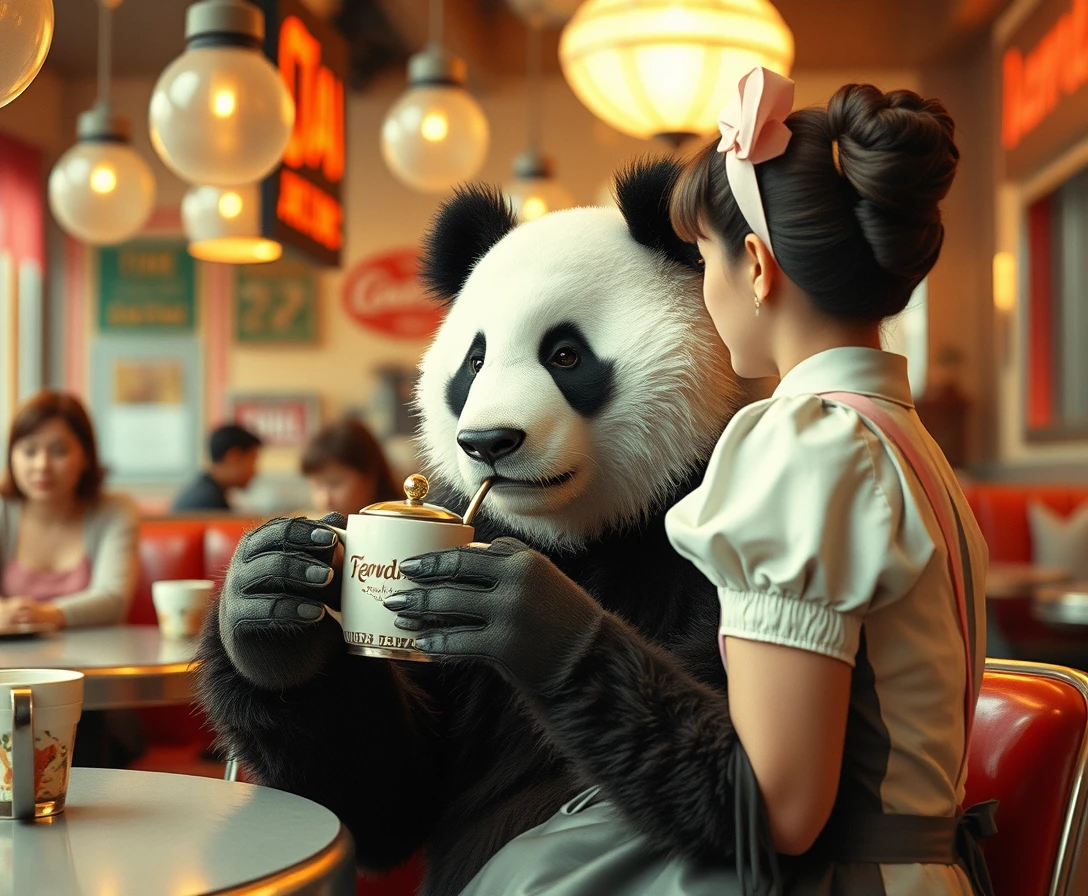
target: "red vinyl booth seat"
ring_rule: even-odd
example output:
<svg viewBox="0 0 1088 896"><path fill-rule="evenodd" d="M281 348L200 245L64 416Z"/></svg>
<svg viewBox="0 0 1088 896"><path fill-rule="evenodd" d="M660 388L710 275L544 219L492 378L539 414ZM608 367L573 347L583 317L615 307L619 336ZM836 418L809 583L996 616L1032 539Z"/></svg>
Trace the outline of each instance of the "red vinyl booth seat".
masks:
<svg viewBox="0 0 1088 896"><path fill-rule="evenodd" d="M982 841L996 896L1082 896L1088 892L1088 858L1082 854L1088 843L1085 836L1086 768L1088 761L1088 676L1075 670L1045 664L988 660L969 751L966 805L998 798L997 834Z"/></svg>
<svg viewBox="0 0 1088 896"><path fill-rule="evenodd" d="M991 562L1023 563L1032 562L1032 542L1027 512L1029 501L1038 501L1063 516L1068 516L1083 503L1088 502L1088 485L1013 484L1009 483L977 482L965 486L964 492L989 548Z"/></svg>

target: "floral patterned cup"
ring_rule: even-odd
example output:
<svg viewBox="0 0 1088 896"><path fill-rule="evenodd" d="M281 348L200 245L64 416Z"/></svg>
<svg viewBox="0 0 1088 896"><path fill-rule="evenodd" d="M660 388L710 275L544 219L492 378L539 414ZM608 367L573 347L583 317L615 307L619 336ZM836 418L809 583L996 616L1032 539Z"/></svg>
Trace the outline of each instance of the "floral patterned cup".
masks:
<svg viewBox="0 0 1088 896"><path fill-rule="evenodd" d="M64 809L76 729L82 710L84 674L76 671L41 669L0 670L0 819L28 819L58 814Z"/></svg>

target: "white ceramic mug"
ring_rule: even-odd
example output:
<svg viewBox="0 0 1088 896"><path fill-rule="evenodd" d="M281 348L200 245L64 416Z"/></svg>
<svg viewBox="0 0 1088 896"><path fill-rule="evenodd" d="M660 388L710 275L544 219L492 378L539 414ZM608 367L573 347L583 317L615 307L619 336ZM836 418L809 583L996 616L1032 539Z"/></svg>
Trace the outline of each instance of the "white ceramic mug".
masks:
<svg viewBox="0 0 1088 896"><path fill-rule="evenodd" d="M196 636L199 632L205 615L211 602L215 581L206 579L185 579L181 580L159 580L152 583L152 597L161 633L165 639L181 639Z"/></svg>
<svg viewBox="0 0 1088 896"><path fill-rule="evenodd" d="M0 819L28 819L58 814L64 810L77 724L81 716L84 679L83 672L43 669L0 669Z"/></svg>
<svg viewBox="0 0 1088 896"><path fill-rule="evenodd" d="M474 527L454 522L442 522L387 515L360 513L349 516L346 530L336 528L344 547L341 604L341 624L349 652L363 656L428 661L429 657L416 647L413 633L395 627L396 614L381 603L388 596L414 587L412 582L400 574L399 565L405 558L473 543Z"/></svg>

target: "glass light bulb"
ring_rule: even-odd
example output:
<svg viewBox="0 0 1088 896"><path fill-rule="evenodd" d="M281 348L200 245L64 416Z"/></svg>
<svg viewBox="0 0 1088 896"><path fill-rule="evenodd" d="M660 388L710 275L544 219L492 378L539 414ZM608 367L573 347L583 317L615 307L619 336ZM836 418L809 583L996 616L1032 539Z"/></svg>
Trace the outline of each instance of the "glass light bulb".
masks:
<svg viewBox="0 0 1088 896"><path fill-rule="evenodd" d="M112 168L106 165L100 165L92 170L89 183L92 190L97 193L104 194L111 192L117 186L117 178L115 173Z"/></svg>
<svg viewBox="0 0 1088 896"><path fill-rule="evenodd" d="M256 50L240 47L204 47L187 50L162 71L153 91L148 113L152 145L169 169L189 183L231 186L256 182L271 172L280 161L291 134L295 112L293 99L273 65Z"/></svg>
<svg viewBox="0 0 1088 896"><path fill-rule="evenodd" d="M183 197L181 210L184 229L189 241L188 249L191 255L201 260L236 264L269 262L278 259L282 253L282 246L277 241L262 237L260 225L260 192L257 184L249 184L228 189L205 185L193 187Z"/></svg>
<svg viewBox="0 0 1088 896"><path fill-rule="evenodd" d="M9 103L21 94L39 73L49 51L54 30L54 12L52 0L3 0L0 4L0 91L0 107Z"/></svg>
<svg viewBox="0 0 1088 896"><path fill-rule="evenodd" d="M142 157L126 143L114 141L80 141L63 154L51 171L48 183L49 204L54 216L65 231L85 242L97 245L108 245L125 241L138 233L151 214L155 199L155 180L150 168Z"/></svg>
<svg viewBox="0 0 1088 896"><path fill-rule="evenodd" d="M521 222L534 220L550 212L573 206L575 201L568 191L552 177L540 177L538 178L518 178L507 184L504 190Z"/></svg>
<svg viewBox="0 0 1088 896"><path fill-rule="evenodd" d="M478 172L486 157L489 138L488 122L476 100L463 87L444 85L413 86L394 103L383 122L381 141L383 156L388 166L401 181L416 189L427 192L440 192L461 181L469 180Z"/></svg>

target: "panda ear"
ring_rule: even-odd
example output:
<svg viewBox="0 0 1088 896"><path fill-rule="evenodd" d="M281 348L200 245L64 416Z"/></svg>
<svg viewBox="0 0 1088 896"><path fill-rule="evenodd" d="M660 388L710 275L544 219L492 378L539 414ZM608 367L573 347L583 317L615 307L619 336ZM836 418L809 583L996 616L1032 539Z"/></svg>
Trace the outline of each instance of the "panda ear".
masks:
<svg viewBox="0 0 1088 896"><path fill-rule="evenodd" d="M674 261L701 272L697 247L680 239L672 227L669 212L670 199L681 172L681 164L675 160L664 158L644 158L633 162L616 174L614 186L615 197L631 234L636 241Z"/></svg>
<svg viewBox="0 0 1088 896"><path fill-rule="evenodd" d="M470 184L458 188L453 196L439 207L423 240L423 256L420 263L420 277L428 291L441 302L448 304L454 301L477 262L500 240L517 225L517 219L511 206L499 188L485 185Z"/></svg>

